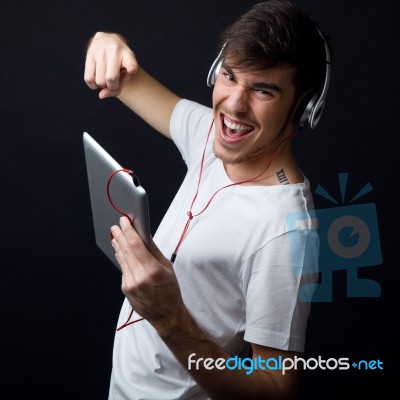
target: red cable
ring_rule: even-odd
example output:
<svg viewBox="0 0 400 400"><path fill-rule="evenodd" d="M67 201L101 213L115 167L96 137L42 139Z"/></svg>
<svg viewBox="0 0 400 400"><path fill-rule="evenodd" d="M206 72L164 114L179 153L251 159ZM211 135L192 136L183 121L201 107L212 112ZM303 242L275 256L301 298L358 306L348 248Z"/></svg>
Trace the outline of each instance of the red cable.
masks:
<svg viewBox="0 0 400 400"><path fill-rule="evenodd" d="M206 149L214 121L214 119L210 126L202 156L196 192L191 203L190 209L187 213L188 219L185 225L177 245L170 259L171 263L174 262L179 248L189 228L192 219L202 214L209 206L217 194L224 189L245 183L255 181L267 171L271 164L279 148L292 134L281 140L273 151L271 158L263 171L255 177L248 179L232 183L218 189L211 197L203 209L198 213L194 215L192 214L192 210L198 195L202 176ZM114 171L110 176L107 183L107 195L110 202L114 209L126 217L132 222L129 216L117 207L112 200L109 191L111 180L116 173L121 172L125 172L132 175L133 171L122 168L122 169ZM118 327L117 332L125 327L145 319L143 317L133 321L129 321L134 311L133 307L125 323Z"/></svg>
<svg viewBox="0 0 400 400"><path fill-rule="evenodd" d="M191 204L190 210L187 212L188 218L180 238L176 247L172 255L170 260L172 263L175 261L177 254L179 248L189 228L190 223L193 218L198 216L204 212L208 207L216 195L222 190L226 188L238 185L249 182L256 181L260 177L267 171L271 164L280 146L288 139L294 134L287 135L287 137L281 140L273 151L271 158L263 171L255 177L237 182L232 183L218 189L211 197L203 209L198 213L194 215L192 213L192 209L197 197L199 190L203 169L206 148L210 135L214 120L213 120L209 129L207 137L206 144L203 151L199 176L197 189L194 197Z"/></svg>
<svg viewBox="0 0 400 400"><path fill-rule="evenodd" d="M107 182L106 189L108 199L112 207L118 212L129 219L132 225L133 223L131 219L128 215L115 205L111 197L110 192L110 187L111 181L114 176L115 175L120 172L125 172L132 176L135 176L134 172L131 170L126 169L122 168L113 172L109 177ZM124 324L117 328L117 332L118 331L125 327L140 321L144 320L144 318L140 318L133 321L129 321L134 311L132 307L132 309L128 318ZM111 234L111 239L113 238Z"/></svg>
<svg viewBox="0 0 400 400"><path fill-rule="evenodd" d="M111 181L115 174L119 173L120 172L125 172L129 174L134 176L134 174L132 170L127 170L129 169L122 168L111 173L111 174L108 179L106 188L107 194L108 199L112 207L118 212L129 219L132 225L132 223L133 223L130 217L125 212L120 209L113 203L110 193L110 187Z"/></svg>
<svg viewBox="0 0 400 400"><path fill-rule="evenodd" d="M133 321L130 321L130 317L131 318L134 311L133 307L125 323L120 326L115 330L118 331L128 326L140 321L144 320L144 318L142 317Z"/></svg>

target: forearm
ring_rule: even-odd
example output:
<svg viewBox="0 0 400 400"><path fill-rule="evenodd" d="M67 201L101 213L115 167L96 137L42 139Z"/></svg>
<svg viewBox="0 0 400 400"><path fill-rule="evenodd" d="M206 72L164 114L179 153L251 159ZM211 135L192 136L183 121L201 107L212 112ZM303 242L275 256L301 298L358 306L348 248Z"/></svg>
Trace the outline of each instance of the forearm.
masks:
<svg viewBox="0 0 400 400"><path fill-rule="evenodd" d="M226 360L231 357L197 323L184 304L176 277L170 261L161 253L154 243L151 254L127 218L122 216L119 226L111 226L111 232L113 237L112 244L123 275L121 288L133 308L155 328L158 334L182 365L213 400L257 399L294 400L298 374L296 368L286 371L276 368L268 368L265 360L277 360L281 358L294 358L297 353L281 350L252 343L253 356L259 363L264 362L262 369L255 369L247 375L248 369L232 369L230 364L226 366ZM188 364L195 356L197 360L201 358L204 362ZM209 368L212 363L216 368Z"/></svg>
<svg viewBox="0 0 400 400"><path fill-rule="evenodd" d="M246 374L246 370L232 370L222 367L226 364L221 360L220 368L217 368L207 369L203 361L208 358L214 360L221 359L227 360L230 356L205 332L200 328L188 312L183 315L178 324L166 331L159 331L160 336L173 353L177 359L189 372L208 395L214 400L271 399L280 399L284 398L280 393L279 386L273 375L266 371L255 370L250 374ZM192 361L189 366L189 358L194 352L197 356L192 356ZM202 362L193 362L202 358Z"/></svg>
<svg viewBox="0 0 400 400"><path fill-rule="evenodd" d="M155 79L140 67L137 72L124 87L118 97L121 101L157 131L170 138L169 125L170 119L174 108L180 97L176 95Z"/></svg>

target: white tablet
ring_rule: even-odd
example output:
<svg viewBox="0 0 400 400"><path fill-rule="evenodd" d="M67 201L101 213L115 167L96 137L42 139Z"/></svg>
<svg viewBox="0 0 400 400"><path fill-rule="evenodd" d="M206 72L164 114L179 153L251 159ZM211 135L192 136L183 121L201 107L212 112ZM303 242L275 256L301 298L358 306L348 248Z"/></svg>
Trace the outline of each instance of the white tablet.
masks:
<svg viewBox="0 0 400 400"><path fill-rule="evenodd" d="M86 132L83 132L83 139L87 173L91 205L95 239L97 245L118 268L120 268L118 263L115 258L115 252L111 244L111 236L110 229L112 225L118 225L120 217L124 215L128 216L140 236L149 250L151 246L151 234L148 201L146 190L141 186L137 177L132 171L128 172L118 163Z"/></svg>

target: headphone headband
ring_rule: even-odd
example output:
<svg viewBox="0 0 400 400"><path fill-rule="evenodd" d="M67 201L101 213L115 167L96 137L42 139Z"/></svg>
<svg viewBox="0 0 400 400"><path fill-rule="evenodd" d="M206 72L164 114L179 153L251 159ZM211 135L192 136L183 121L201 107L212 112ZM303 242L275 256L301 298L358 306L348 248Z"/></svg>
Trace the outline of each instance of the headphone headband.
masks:
<svg viewBox="0 0 400 400"><path fill-rule="evenodd" d="M325 77L324 82L319 92L312 94L310 100L310 95L305 97L305 98L300 104L296 113L295 120L301 130L307 123L311 129L315 128L319 122L324 108L328 91L331 73L331 58L328 43L318 28L319 34L323 40L325 51Z"/></svg>

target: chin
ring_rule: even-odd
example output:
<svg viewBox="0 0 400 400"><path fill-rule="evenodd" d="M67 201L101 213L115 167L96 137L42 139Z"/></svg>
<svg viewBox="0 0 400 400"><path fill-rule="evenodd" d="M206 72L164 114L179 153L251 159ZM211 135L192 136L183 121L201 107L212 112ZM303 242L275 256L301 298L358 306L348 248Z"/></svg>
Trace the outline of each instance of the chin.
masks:
<svg viewBox="0 0 400 400"><path fill-rule="evenodd" d="M229 164L234 165L239 164L244 161L248 158L237 154L229 154L229 152L222 148L221 150L222 146L218 146L218 144L214 142L213 148L213 152L216 158L220 159L224 164Z"/></svg>

